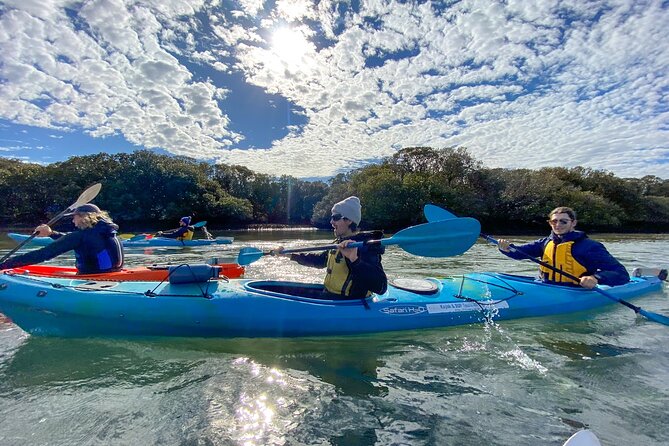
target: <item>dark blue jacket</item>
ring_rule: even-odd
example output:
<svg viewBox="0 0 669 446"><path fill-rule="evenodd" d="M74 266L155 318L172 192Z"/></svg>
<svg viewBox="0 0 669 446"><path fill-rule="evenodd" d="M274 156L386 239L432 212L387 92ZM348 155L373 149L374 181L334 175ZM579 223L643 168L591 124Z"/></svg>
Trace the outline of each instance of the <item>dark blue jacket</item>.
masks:
<svg viewBox="0 0 669 446"><path fill-rule="evenodd" d="M97 222L93 227L68 233L53 232L51 236L55 241L41 249L33 251L11 258L0 265L0 269L11 268L41 263L71 250L75 251L76 265L79 274L92 274L119 270L123 265L124 256L121 242L116 236L118 228L116 224L102 220Z"/></svg>
<svg viewBox="0 0 669 446"><path fill-rule="evenodd" d="M525 253L536 258L541 258L548 243L552 241L556 244L564 242L574 241L572 248L572 257L587 269L586 275L594 275L600 284L612 286L621 285L629 282L630 278L628 273L624 266L608 252L602 243L589 239L583 231L572 231L560 237L553 232L547 237L526 244L514 246ZM527 258L518 252L505 252L500 250L504 255L516 259L522 259Z"/></svg>
<svg viewBox="0 0 669 446"><path fill-rule="evenodd" d="M385 246L378 244L370 244L358 248L358 259L354 262L344 258L350 271L352 283L350 295L350 298L364 298L368 291L378 294L384 294L387 289L387 277L383 269L381 262L381 257L385 250ZM299 264L312 267L321 268L325 268L327 264L328 250L318 254L291 254L290 258ZM376 231L372 232L362 232L347 238L334 240L338 244L345 240L350 239L356 241L363 241L379 239L383 236L381 231Z"/></svg>

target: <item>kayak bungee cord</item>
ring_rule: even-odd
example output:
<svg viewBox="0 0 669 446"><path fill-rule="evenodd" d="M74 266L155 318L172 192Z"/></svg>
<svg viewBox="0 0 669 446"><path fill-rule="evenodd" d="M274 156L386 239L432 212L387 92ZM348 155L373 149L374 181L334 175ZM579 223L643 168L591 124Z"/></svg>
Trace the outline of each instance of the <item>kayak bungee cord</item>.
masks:
<svg viewBox="0 0 669 446"><path fill-rule="evenodd" d="M486 321L492 322L493 318L487 310L499 304L510 300L515 297L522 295L523 293L514 288L506 282L502 280L506 285L506 286L470 277L466 275L462 275L459 289L457 294L453 295L453 296L466 302L474 303L478 306ZM512 292L513 294L505 298L496 300L497 301L489 300L485 301L465 296L462 293L466 278L471 281L480 283L495 287Z"/></svg>
<svg viewBox="0 0 669 446"><path fill-rule="evenodd" d="M197 285L201 292L203 297L209 299L213 298L209 293L209 286L210 282L208 279L211 278L220 278L226 282L229 282L229 279L225 276L218 276L218 272L221 270L215 270L217 272L215 277L212 275L205 281L199 280L198 276L190 264L180 264L175 267L170 269L166 278L161 280L158 284L154 289L150 291L151 295L155 296L155 290L167 280L169 280L176 272L182 268L186 268L190 274L192 281L191 283ZM203 290L200 284L203 283L207 283L206 290Z"/></svg>

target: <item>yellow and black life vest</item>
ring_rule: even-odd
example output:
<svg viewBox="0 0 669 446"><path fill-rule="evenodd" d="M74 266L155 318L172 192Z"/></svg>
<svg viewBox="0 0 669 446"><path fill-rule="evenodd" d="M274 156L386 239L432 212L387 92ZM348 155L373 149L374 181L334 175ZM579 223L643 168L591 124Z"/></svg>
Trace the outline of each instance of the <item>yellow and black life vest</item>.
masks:
<svg viewBox="0 0 669 446"><path fill-rule="evenodd" d="M336 248L328 252L326 264L326 275L324 281L324 285L326 290L331 293L343 296L351 296L351 291L353 283L350 269L348 265L347 260ZM384 236L382 231L370 231L368 232L359 232L350 238L354 241L364 241L376 239L380 239ZM384 251L384 247L381 244L370 247L364 247L358 249L376 249L381 255ZM366 297L372 296L372 292L367 291ZM336 240L335 243L339 243L343 240Z"/></svg>
<svg viewBox="0 0 669 446"><path fill-rule="evenodd" d="M350 296L351 288L352 287L351 272L347 263L347 260L337 249L329 250L326 265L326 275L324 281L325 288L328 292L344 296ZM367 296L371 296L371 292L367 292Z"/></svg>
<svg viewBox="0 0 669 446"><path fill-rule="evenodd" d="M572 254L572 249L574 241L565 242L557 244L552 240L547 243L544 249L542 260L552 266L576 277L580 277L586 273L587 269L574 258ZM544 278L549 281L559 283L566 283L577 284L579 283L555 271L544 266L539 266Z"/></svg>
<svg viewBox="0 0 669 446"><path fill-rule="evenodd" d="M181 241L186 240L192 240L194 233L194 229L190 227L189 227L187 231L180 237L176 238Z"/></svg>

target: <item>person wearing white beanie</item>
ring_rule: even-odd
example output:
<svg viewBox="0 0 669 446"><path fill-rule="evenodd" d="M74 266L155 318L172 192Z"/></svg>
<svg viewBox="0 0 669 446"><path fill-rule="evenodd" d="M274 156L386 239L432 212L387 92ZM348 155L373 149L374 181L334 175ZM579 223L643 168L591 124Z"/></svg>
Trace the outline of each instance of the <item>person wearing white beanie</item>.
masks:
<svg viewBox="0 0 669 446"><path fill-rule="evenodd" d="M347 248L348 244L359 241L366 242L372 240L377 240L383 237L382 231L361 232L357 230L361 220L361 204L359 198L354 195L336 203L331 210L332 214L330 221L336 238L337 248L318 254L291 254L290 259L302 265L320 268L326 268L326 275L324 281L324 298L337 299L365 299L374 293L379 294L385 293L387 289L387 279L381 263L381 257L385 250L384 246L378 243L366 244L359 248ZM284 248L279 248L279 254Z"/></svg>
<svg viewBox="0 0 669 446"><path fill-rule="evenodd" d="M355 196L351 196L337 203L333 206L331 212L333 216L339 214L344 217L348 219L358 225L360 224L361 216L361 206L359 198Z"/></svg>

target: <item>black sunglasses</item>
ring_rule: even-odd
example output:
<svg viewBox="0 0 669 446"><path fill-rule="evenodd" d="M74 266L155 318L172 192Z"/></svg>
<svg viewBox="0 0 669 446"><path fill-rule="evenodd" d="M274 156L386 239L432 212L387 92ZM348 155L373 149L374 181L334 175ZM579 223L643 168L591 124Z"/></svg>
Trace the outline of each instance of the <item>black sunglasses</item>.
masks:
<svg viewBox="0 0 669 446"><path fill-rule="evenodd" d="M341 220L343 217L343 219L347 219L347 218L342 216L342 215L338 213L336 214L331 215L331 220L336 222L337 221Z"/></svg>
<svg viewBox="0 0 669 446"><path fill-rule="evenodd" d="M556 225L559 223L565 225L572 221L572 219L550 219L552 220L547 220L548 223L552 225Z"/></svg>

